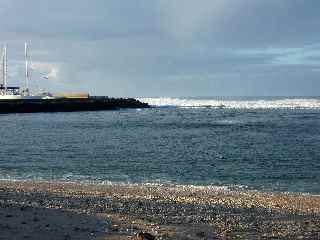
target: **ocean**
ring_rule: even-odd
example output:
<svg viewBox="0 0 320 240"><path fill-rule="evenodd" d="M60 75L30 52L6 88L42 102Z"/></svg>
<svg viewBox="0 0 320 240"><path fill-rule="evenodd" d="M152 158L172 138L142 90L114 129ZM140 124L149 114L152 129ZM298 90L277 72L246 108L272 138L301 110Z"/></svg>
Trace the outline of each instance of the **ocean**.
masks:
<svg viewBox="0 0 320 240"><path fill-rule="evenodd" d="M62 181L101 184L139 184L179 185L236 190L252 190L272 192L276 191L320 194L320 98L280 98L145 98L139 99L153 105L152 109L137 109L113 111L58 113L8 114L0 114L0 179L11 180Z"/></svg>

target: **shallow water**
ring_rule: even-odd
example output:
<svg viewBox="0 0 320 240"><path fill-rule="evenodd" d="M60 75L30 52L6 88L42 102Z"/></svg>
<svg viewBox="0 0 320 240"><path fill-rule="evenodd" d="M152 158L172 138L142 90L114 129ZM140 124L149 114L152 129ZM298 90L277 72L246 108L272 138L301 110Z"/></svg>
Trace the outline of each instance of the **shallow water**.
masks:
<svg viewBox="0 0 320 240"><path fill-rule="evenodd" d="M223 104L216 99L199 99L203 102L214 101L219 102L213 104L193 105L189 102L196 100L185 99L191 106L175 104L163 104L159 107L151 109L92 112L20 114L0 115L0 179L22 179L95 182L100 183L145 183L226 186L233 189L251 189L267 191L282 191L320 193L320 98L298 99L223 99ZM256 107L264 101L269 107ZM286 104L279 106L279 101ZM297 106L297 102L305 104ZM232 107L226 107L232 102Z"/></svg>

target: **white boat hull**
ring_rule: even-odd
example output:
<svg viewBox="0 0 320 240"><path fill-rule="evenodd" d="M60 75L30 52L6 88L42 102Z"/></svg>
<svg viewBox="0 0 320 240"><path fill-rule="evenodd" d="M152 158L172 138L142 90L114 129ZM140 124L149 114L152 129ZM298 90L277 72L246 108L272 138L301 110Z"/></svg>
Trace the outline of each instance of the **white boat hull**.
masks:
<svg viewBox="0 0 320 240"><path fill-rule="evenodd" d="M9 100L22 99L22 96L20 95L0 95L0 100Z"/></svg>
<svg viewBox="0 0 320 240"><path fill-rule="evenodd" d="M45 96L47 95L41 96L29 96L13 95L0 95L0 100L28 100L28 99L31 100L36 99L34 100L39 99L54 99L54 97L50 96Z"/></svg>

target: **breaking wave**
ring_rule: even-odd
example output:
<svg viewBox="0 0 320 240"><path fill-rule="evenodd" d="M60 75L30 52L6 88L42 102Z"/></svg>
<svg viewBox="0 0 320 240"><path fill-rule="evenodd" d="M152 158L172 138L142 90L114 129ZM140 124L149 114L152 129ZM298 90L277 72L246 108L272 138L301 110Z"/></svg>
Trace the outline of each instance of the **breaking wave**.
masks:
<svg viewBox="0 0 320 240"><path fill-rule="evenodd" d="M217 108L240 109L320 109L320 98L292 98L270 99L242 99L238 100L220 99L204 99L170 98L139 98L139 100L148 104L154 107L171 107L194 108Z"/></svg>

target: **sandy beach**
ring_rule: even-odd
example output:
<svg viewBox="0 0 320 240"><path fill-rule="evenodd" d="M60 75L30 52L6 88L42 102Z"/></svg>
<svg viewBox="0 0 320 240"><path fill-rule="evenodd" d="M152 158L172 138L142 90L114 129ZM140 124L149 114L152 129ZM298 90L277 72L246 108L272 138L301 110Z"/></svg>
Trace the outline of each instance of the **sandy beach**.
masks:
<svg viewBox="0 0 320 240"><path fill-rule="evenodd" d="M127 186L66 183L36 182L16 182L0 181L0 239L99 239L152 239L152 235L157 239L320 239L320 196L282 193L264 193L249 191L229 191L225 189L178 186L173 187L159 186ZM136 237L139 232L150 233L144 237Z"/></svg>

